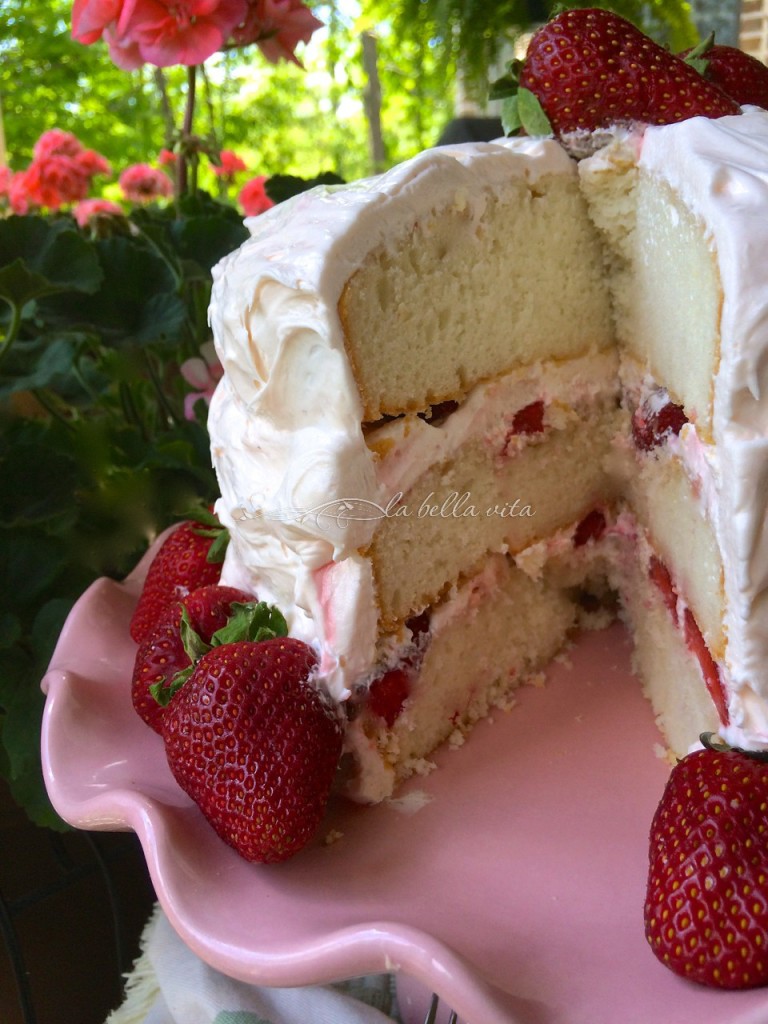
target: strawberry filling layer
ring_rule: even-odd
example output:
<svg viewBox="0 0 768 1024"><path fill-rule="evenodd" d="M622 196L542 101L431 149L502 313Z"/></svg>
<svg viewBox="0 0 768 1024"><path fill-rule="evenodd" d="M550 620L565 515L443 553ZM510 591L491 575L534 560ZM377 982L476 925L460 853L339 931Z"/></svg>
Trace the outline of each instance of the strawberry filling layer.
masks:
<svg viewBox="0 0 768 1024"><path fill-rule="evenodd" d="M421 666L429 639L430 618L428 610L406 621L406 627L411 631L411 641L398 665L377 676L369 685L367 699L367 707L374 714L384 719L387 726L391 728L400 714L406 701L410 694L413 682Z"/></svg>
<svg viewBox="0 0 768 1024"><path fill-rule="evenodd" d="M685 606L673 584L671 575L665 564L657 556L652 556L649 561L648 570L649 577L659 591L666 607L676 627L682 630L688 649L697 659L708 691L718 714L720 721L724 726L729 724L729 716L721 672L710 651L691 609Z"/></svg>
<svg viewBox="0 0 768 1024"><path fill-rule="evenodd" d="M635 446L639 451L648 452L663 445L672 436L678 436L688 419L682 407L672 401L665 390L657 389L634 412L632 418L632 435Z"/></svg>

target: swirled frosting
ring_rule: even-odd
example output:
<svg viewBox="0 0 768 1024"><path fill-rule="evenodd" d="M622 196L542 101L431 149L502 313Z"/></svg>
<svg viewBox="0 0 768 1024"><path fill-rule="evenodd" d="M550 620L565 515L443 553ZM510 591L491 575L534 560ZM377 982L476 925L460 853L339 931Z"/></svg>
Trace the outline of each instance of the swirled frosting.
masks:
<svg viewBox="0 0 768 1024"><path fill-rule="evenodd" d="M233 536L222 576L278 604L285 612L292 634L319 646L322 671L331 692L340 700L348 695L350 681L365 674L374 661L378 621L370 564L357 553L369 543L377 520L355 510L376 509L383 498L373 456L361 431L362 405L347 357L337 308L344 285L370 249L411 226L426 209L441 209L458 202L475 220L481 217L489 190L502 191L506 182L521 177L533 184L545 174L576 174L571 161L554 141L527 140L521 144L483 144L431 150L379 177L338 189L319 189L302 195L249 222L253 237L215 268L210 320L225 374L212 401L209 418L212 454L222 493L216 511Z"/></svg>

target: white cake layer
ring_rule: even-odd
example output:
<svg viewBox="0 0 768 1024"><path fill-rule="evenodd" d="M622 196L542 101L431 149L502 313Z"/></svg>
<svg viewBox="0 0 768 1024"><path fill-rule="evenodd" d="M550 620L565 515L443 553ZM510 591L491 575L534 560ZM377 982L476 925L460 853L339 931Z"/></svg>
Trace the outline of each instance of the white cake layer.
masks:
<svg viewBox="0 0 768 1024"><path fill-rule="evenodd" d="M717 119L695 118L670 126L647 128L635 145L641 186L623 214L642 208L635 234L631 227L606 224L614 248L631 261L640 292L659 310L652 320L639 318L632 327L634 352L646 345L649 372L666 384L663 374L668 372L677 384L676 400L689 398L687 412L700 431L694 442L706 468L709 514L723 568L726 649L724 663L731 728L725 731L731 742L748 747L768 745L768 532L765 528L768 491L768 291L764 282L768 260L768 232L764 228L768 207L768 112L747 107L742 115ZM580 166L581 176L602 175L616 158L617 181L627 171L627 146L605 150ZM665 216L670 226L679 216L680 238L670 227L660 244L643 225L658 223L651 207L665 196L671 205ZM658 366L662 349L688 354L681 363ZM711 401L707 411L701 393L712 370ZM719 287L711 291L711 266L716 267ZM710 250L711 262L702 257L702 244ZM670 255L660 258L659 245L666 245ZM699 239L690 234L693 223L698 224Z"/></svg>

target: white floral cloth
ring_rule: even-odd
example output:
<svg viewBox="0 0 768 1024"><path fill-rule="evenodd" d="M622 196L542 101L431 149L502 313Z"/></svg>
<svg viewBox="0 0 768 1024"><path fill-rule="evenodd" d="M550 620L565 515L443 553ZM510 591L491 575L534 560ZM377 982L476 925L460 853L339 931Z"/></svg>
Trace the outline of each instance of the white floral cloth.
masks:
<svg viewBox="0 0 768 1024"><path fill-rule="evenodd" d="M333 985L292 988L263 988L232 980L206 964L184 945L158 907L146 926L142 939L142 952L127 980L125 1003L108 1017L106 1024L311 1024L389 1024L399 1020L391 975L378 975Z"/></svg>

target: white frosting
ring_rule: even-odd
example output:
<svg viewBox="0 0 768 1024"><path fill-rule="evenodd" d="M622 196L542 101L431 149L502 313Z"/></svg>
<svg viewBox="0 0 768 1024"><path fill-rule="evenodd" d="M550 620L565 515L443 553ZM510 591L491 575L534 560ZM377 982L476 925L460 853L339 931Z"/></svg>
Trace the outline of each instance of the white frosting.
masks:
<svg viewBox="0 0 768 1024"><path fill-rule="evenodd" d="M711 120L697 117L670 128L647 128L643 142L639 167L667 181L694 214L704 222L717 257L723 292L720 363L714 389L713 430L715 447L705 458L716 483L717 497L708 496L713 526L722 552L725 576L727 650L724 669L729 687L730 741L749 746L768 744L768 533L765 526L768 501L768 291L768 113L753 107L740 115Z"/></svg>

